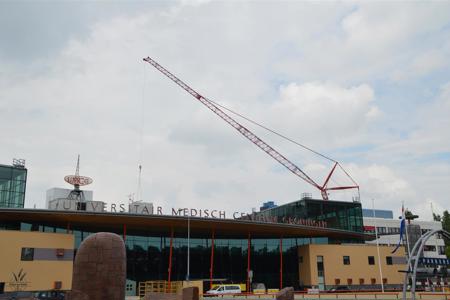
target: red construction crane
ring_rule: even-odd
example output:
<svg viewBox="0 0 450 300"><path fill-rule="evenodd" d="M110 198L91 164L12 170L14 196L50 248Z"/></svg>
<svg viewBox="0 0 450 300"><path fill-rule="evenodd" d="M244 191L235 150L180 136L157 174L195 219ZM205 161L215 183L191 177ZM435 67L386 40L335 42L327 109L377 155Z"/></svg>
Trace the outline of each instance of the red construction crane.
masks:
<svg viewBox="0 0 450 300"><path fill-rule="evenodd" d="M347 172L341 167L337 161L332 160L334 164L323 185L318 184L297 166L272 147L265 142L248 129L235 120L218 107L215 103L201 95L185 83L155 61L149 57L142 59L146 62L150 64L194 97L221 118L233 127L245 137L285 167L290 171L310 184L320 190L323 199L328 201L328 191L336 190L357 189L359 193L359 187ZM328 184L337 166L339 166L350 179L354 185L344 186L328 187Z"/></svg>

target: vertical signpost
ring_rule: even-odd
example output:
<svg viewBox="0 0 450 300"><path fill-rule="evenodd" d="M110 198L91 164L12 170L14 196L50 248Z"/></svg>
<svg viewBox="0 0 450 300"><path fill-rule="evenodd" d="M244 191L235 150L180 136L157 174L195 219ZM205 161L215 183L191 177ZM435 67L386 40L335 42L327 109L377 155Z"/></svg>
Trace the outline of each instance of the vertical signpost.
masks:
<svg viewBox="0 0 450 300"><path fill-rule="evenodd" d="M211 247L210 270L210 289L212 289L213 272L214 264L214 250L215 232L213 228L212 232Z"/></svg>
<svg viewBox="0 0 450 300"><path fill-rule="evenodd" d="M283 287L283 250L282 237L280 237L280 291Z"/></svg>
<svg viewBox="0 0 450 300"><path fill-rule="evenodd" d="M253 273L250 268L251 248L251 242L250 233L248 233L248 243L247 267L247 293L251 292L250 291L251 276L252 277L253 277Z"/></svg>
<svg viewBox="0 0 450 300"><path fill-rule="evenodd" d="M248 272L249 284L249 288L248 293L252 292L251 291L251 287L253 276L253 270L249 270Z"/></svg>
<svg viewBox="0 0 450 300"><path fill-rule="evenodd" d="M172 291L171 290L171 276L172 260L173 242L174 231L172 227L171 229L170 246L169 255L169 259L168 276L168 292Z"/></svg>

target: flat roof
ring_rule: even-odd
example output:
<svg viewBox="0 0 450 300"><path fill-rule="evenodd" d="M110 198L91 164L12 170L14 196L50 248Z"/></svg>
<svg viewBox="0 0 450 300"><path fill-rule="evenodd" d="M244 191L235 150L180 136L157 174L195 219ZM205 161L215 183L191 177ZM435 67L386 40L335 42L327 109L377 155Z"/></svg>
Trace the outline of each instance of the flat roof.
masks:
<svg viewBox="0 0 450 300"><path fill-rule="evenodd" d="M277 210L286 206L289 206L294 205L299 202L313 202L327 204L333 204L344 205L353 204L353 206L362 206L360 202L354 202L356 201L351 202L338 200L328 200L324 201L323 199L303 198L297 200L283 204L277 205L273 207L267 208L258 212L255 213L260 214L273 210Z"/></svg>
<svg viewBox="0 0 450 300"><path fill-rule="evenodd" d="M9 165L0 164L0 167L2 167L16 169L27 170L25 166L21 166Z"/></svg>
<svg viewBox="0 0 450 300"><path fill-rule="evenodd" d="M123 233L125 227L128 235L140 234L151 235L169 234L173 228L175 236L186 236L189 221L191 237L209 237L214 229L216 238L245 238L250 234L252 238L288 238L295 237L299 238L320 237L326 237L340 239L354 238L368 240L373 239L373 235L337 229L312 226L233 219L206 218L164 215L148 215L124 213L73 211L61 211L41 209L0 208L0 220L42 224L43 225L56 226L86 231L107 231Z"/></svg>

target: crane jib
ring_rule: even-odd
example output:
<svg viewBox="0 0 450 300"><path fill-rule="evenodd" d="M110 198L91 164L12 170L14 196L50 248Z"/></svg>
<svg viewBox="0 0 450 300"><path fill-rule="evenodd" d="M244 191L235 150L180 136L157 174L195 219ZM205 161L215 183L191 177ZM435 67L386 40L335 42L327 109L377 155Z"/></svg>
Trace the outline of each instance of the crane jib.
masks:
<svg viewBox="0 0 450 300"><path fill-rule="evenodd" d="M217 115L233 127L245 137L290 171L310 184L320 190L322 196L324 200L328 200L327 190L359 189L359 185L328 188L326 186L335 169L337 164L333 167L332 171L328 174L327 178L323 186L320 186L297 166L272 147L265 142L248 129L239 123L209 100L201 95L185 83L155 61L149 57L142 59L146 62L150 64L198 100Z"/></svg>

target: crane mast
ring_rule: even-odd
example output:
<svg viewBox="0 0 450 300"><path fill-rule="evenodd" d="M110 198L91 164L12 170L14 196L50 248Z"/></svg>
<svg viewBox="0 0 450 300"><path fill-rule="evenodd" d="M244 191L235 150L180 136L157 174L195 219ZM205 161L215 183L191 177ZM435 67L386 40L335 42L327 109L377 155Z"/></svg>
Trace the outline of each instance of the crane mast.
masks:
<svg viewBox="0 0 450 300"><path fill-rule="evenodd" d="M209 109L234 128L246 138L290 171L311 185L320 190L323 199L328 200L327 190L359 189L359 185L350 186L346 186L327 188L327 185L334 171L339 164L336 162L326 179L324 184L322 186L317 183L292 162L244 126L238 122L222 110L211 101L197 92L154 60L149 57L142 59L146 62L150 64L194 97Z"/></svg>

